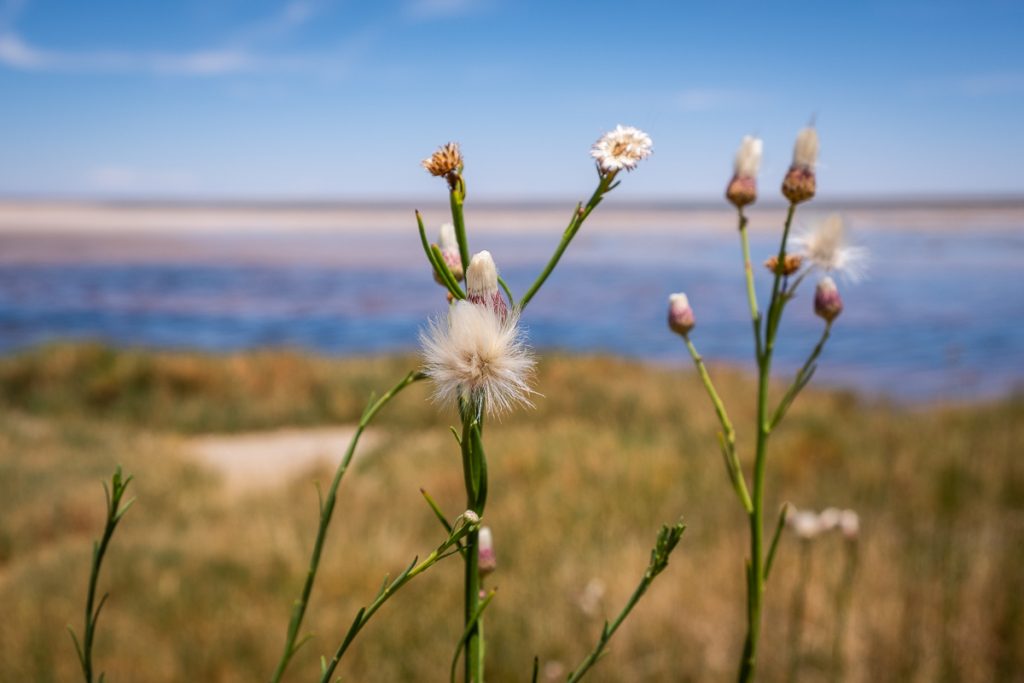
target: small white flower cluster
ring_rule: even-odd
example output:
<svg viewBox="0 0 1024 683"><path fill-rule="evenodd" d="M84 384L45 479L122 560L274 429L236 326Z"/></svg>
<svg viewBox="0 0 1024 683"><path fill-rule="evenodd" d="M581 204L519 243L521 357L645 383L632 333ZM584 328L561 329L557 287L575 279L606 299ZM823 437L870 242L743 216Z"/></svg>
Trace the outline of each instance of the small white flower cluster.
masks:
<svg viewBox="0 0 1024 683"><path fill-rule="evenodd" d="M790 506L786 515L786 524L801 540L810 540L821 534L834 530L839 530L846 539L855 540L859 534L860 527L858 514L854 510L829 507L818 513L812 510L798 510L795 506Z"/></svg>

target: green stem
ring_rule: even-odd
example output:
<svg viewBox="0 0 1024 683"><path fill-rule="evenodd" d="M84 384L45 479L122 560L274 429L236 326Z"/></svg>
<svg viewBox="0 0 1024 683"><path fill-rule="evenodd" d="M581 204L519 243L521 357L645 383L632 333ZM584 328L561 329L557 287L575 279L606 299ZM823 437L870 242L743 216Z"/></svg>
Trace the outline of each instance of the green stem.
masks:
<svg viewBox="0 0 1024 683"><path fill-rule="evenodd" d="M475 533L479 526L479 520L471 524L464 521L461 524L457 523L454 530L443 543L421 562L414 559L407 569L394 580L385 584L371 604L367 607L361 608L331 660L322 664L320 683L328 683L339 662L357 635L384 603L407 583L442 559L456 553L459 541L468 534Z"/></svg>
<svg viewBox="0 0 1024 683"><path fill-rule="evenodd" d="M455 181L450 184L450 206L452 218L464 273L468 272L470 259L464 218L463 207L465 196L465 184L460 172L455 177Z"/></svg>
<svg viewBox="0 0 1024 683"><path fill-rule="evenodd" d="M547 264L535 281L520 300L519 307L523 311L557 265L564 252L583 224L586 219L601 201L603 197L612 187L616 172L610 172L601 176L597 187L586 204L578 204L558 246Z"/></svg>
<svg viewBox="0 0 1024 683"><path fill-rule="evenodd" d="M464 624L466 629L464 671L465 683L484 683L484 653L481 609L479 563L479 541L477 531L467 534L464 555ZM461 405L463 428L461 443L467 498L467 508L482 516L485 508L488 489L486 456L483 448L481 434L484 407L471 399Z"/></svg>
<svg viewBox="0 0 1024 683"><path fill-rule="evenodd" d="M758 359L757 433L753 481L752 511L749 515L750 533L750 556L747 573L748 595L748 626L738 679L742 683L752 681L755 675L765 581L764 576L764 485L766 465L767 444L771 429L767 414L768 393L772 358L776 333L784 302L781 294L781 275L777 268L773 281L772 292L764 334L763 351ZM778 263L785 263L787 241L796 207L796 203L791 203L788 209L777 258Z"/></svg>
<svg viewBox="0 0 1024 683"><path fill-rule="evenodd" d="M748 220L741 206L738 210L739 226L744 266L747 294L754 334L756 358L759 360L762 354L760 325L761 321L761 316L758 305L754 280L753 268L750 253L749 239L747 230Z"/></svg>
<svg viewBox="0 0 1024 683"><path fill-rule="evenodd" d="M300 595L294 605L286 636L285 646L276 668L270 680L274 683L278 683L282 678L291 660L306 639L297 642L299 633L309 602L310 597L317 573L323 548L336 503L338 489L353 457L360 437L379 411L405 388L414 382L425 379L425 375L416 371L411 371L391 389L376 400L371 399L364 412L342 460L336 470L326 498L320 504L319 525L305 582Z"/></svg>
<svg viewBox="0 0 1024 683"><path fill-rule="evenodd" d="M826 324L821 337L807 360L796 375L793 382L784 395L774 413L769 425L769 430L773 429L782 419L795 399L812 378L816 368L815 362L822 352L830 334L832 323L830 320Z"/></svg>
<svg viewBox="0 0 1024 683"><path fill-rule="evenodd" d="M735 447L735 431L727 414L726 409L713 384L702 358L693 344L688 335L683 338L714 408L722 429L722 448L726 463L727 471L736 493L748 514L752 511L752 506L746 483L742 473Z"/></svg>
<svg viewBox="0 0 1024 683"><path fill-rule="evenodd" d="M96 605L96 591L102 563L110 541L119 522L133 503L135 498L128 500L123 506L121 502L124 494L133 476L123 478L120 465L113 474L110 488L104 483L107 513L103 534L99 541L94 542L85 610L84 635L81 644L71 626L67 627L75 646L85 683L93 683L93 644L99 616L107 597L106 593ZM100 681L104 678L101 672Z"/></svg>
<svg viewBox="0 0 1024 683"><path fill-rule="evenodd" d="M640 582L619 614L611 623L606 622L596 645L582 662L568 677L567 683L577 683L594 665L604 653L606 647L611 638L639 601L653 581L667 566L669 556L676 546L685 528L681 522L671 527L663 526L658 535L655 547L651 553L651 560Z"/></svg>

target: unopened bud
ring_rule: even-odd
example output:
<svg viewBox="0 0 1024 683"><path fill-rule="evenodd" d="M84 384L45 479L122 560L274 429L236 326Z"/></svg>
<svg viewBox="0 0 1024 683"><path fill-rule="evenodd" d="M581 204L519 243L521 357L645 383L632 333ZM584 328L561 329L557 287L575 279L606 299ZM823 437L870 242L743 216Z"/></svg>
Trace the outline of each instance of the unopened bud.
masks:
<svg viewBox="0 0 1024 683"><path fill-rule="evenodd" d="M443 223L440 229L438 244L439 250L446 264L456 281L461 281L464 275L462 262L455 233L454 226L450 223ZM435 272L434 277L439 284L444 284L440 277Z"/></svg>
<svg viewBox="0 0 1024 683"><path fill-rule="evenodd" d="M834 507L830 507L823 510L819 513L819 522L823 531L828 531L837 528L840 522L842 511Z"/></svg>
<svg viewBox="0 0 1024 683"><path fill-rule="evenodd" d="M843 303L838 290L834 282L831 277L825 276L818 284L816 288L814 302L814 309L816 314L828 322L831 322L839 316L843 310Z"/></svg>
<svg viewBox="0 0 1024 683"><path fill-rule="evenodd" d="M782 194L793 203L799 203L810 199L815 195L816 187L815 167L817 162L819 143L817 132L812 126L801 130L798 134L794 149L793 160L782 186Z"/></svg>
<svg viewBox="0 0 1024 683"><path fill-rule="evenodd" d="M675 293L669 296L668 320L668 324L671 330L683 336L687 336L695 325L695 316L685 293Z"/></svg>
<svg viewBox="0 0 1024 683"><path fill-rule="evenodd" d="M494 261L490 253L486 250L478 253L472 257L466 273L467 299L474 304L489 306L503 321L507 315L507 305L498 288L498 272Z"/></svg>
<svg viewBox="0 0 1024 683"><path fill-rule="evenodd" d="M462 515L463 518L466 524L472 525L473 524L477 524L480 522L480 518L478 514L472 510L467 509Z"/></svg>
<svg viewBox="0 0 1024 683"><path fill-rule="evenodd" d="M736 154L734 166L734 175L727 188L726 195L727 199L738 208L754 202L757 196L756 178L761 162L763 144L760 139L745 135Z"/></svg>
<svg viewBox="0 0 1024 683"><path fill-rule="evenodd" d="M843 510L840 515L838 526L845 538L852 540L856 539L859 534L860 527L858 514L852 510Z"/></svg>
<svg viewBox="0 0 1024 683"><path fill-rule="evenodd" d="M778 264L778 256L770 256L764 263L765 266L770 272L786 276L792 275L798 271L802 265L803 261L803 257L799 254L786 254L781 269Z"/></svg>
<svg viewBox="0 0 1024 683"><path fill-rule="evenodd" d="M787 518L787 522L798 537L804 540L810 540L817 536L822 530L821 522L818 515L814 511L805 510L795 512Z"/></svg>
<svg viewBox="0 0 1024 683"><path fill-rule="evenodd" d="M478 533L478 571L481 576L485 576L494 571L497 567L497 563L496 556L494 551L492 533L490 527L481 527Z"/></svg>

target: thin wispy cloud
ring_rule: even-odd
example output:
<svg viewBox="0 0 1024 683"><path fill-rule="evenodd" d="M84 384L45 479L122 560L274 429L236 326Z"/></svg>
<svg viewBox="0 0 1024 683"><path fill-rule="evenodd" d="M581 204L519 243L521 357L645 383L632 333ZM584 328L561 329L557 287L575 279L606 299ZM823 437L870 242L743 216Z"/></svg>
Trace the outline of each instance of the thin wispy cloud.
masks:
<svg viewBox="0 0 1024 683"><path fill-rule="evenodd" d="M313 20L327 3L314 0L292 0L277 14L242 27L219 44L205 48L176 52L121 51L116 49L72 51L35 45L16 30L15 23L18 15L28 3L24 0L10 0L0 8L0 64L9 68L26 71L89 74L141 74L209 77L251 73L313 72L337 76L349 69L349 50L335 54L303 55L264 54L259 48L267 43L288 37Z"/></svg>

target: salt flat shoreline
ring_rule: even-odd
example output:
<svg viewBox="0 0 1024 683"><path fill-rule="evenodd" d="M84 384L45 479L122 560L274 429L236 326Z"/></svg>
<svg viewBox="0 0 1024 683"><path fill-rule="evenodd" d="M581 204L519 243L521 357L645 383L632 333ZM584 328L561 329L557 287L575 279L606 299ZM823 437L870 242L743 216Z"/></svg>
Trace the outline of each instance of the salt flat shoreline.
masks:
<svg viewBox="0 0 1024 683"><path fill-rule="evenodd" d="M161 236L252 233L401 234L415 229L414 203L406 201L387 204L273 204L131 203L24 201L0 200L0 234ZM905 204L894 203L871 206L860 203L810 203L797 214L804 222L837 210L858 229L891 228L918 230L957 230L973 228L1019 228L1024 225L1024 202L1008 201L927 204L917 201ZM736 228L735 212L729 207L689 206L608 201L590 216L585 227L590 232L620 232L625 229L648 233ZM557 234L565 227L574 205L549 203L518 206L510 203L466 205L466 219L474 231L496 234ZM778 229L786 213L783 205L750 208L748 213L752 230ZM420 207L431 234L448 216L447 205L421 203Z"/></svg>

